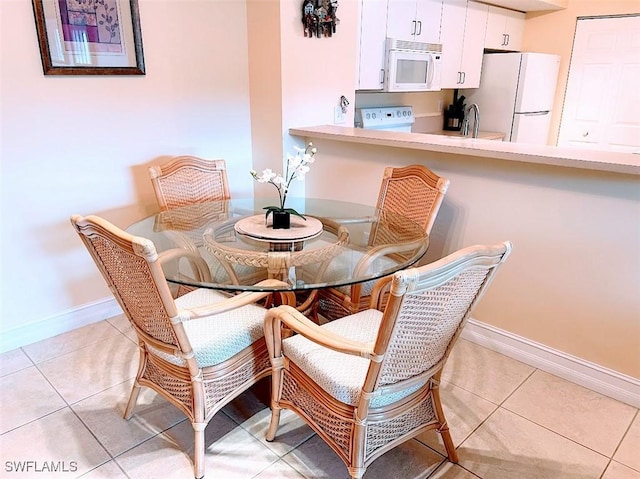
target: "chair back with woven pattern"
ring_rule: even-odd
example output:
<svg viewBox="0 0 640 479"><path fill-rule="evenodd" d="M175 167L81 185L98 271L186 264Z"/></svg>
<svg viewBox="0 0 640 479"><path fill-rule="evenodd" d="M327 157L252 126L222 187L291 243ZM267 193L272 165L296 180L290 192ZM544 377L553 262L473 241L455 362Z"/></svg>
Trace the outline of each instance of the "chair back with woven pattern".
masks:
<svg viewBox="0 0 640 479"><path fill-rule="evenodd" d="M405 218L411 218L415 223L414 228L421 228L429 235L449 185L449 180L436 174L422 165L412 165L399 168L387 167L384 172L376 207L380 210L380 220L371 225L368 242L371 247L382 245L403 244L410 238L415 238L415 233L408 230ZM370 294L374 282L355 283L347 288L328 288L319 292L318 310L325 318L332 320L350 313L354 313L369 308ZM404 260L409 253L396 252L388 255L390 259Z"/></svg>
<svg viewBox="0 0 640 479"><path fill-rule="evenodd" d="M422 165L412 165L405 167L397 168L387 167L384 172L376 207L383 211L390 211L411 219L423 228L429 234L431 230L437 214L449 185L449 180L438 175ZM392 222L387 221L384 227L374 230L370 237L370 244L374 245L396 241L398 231L394 231Z"/></svg>
<svg viewBox="0 0 640 479"><path fill-rule="evenodd" d="M391 295L386 308L374 350L376 354L383 355L384 359L379 363L372 363L364 389L396 385L400 390L408 387L407 381L424 382L441 370L468 317L490 282L498 267L506 258L511 250L511 243L506 242L492 246L475 246L463 249L436 262L417 268L413 268L394 274L391 286Z"/></svg>
<svg viewBox="0 0 640 479"><path fill-rule="evenodd" d="M162 211L183 206L211 201L230 199L230 195L226 170L226 164L224 160L207 160L192 156L177 156L164 165L158 165L149 167L149 173L158 204Z"/></svg>
<svg viewBox="0 0 640 479"><path fill-rule="evenodd" d="M152 342L156 346L164 349L175 350L180 348L176 327L171 322L171 318L177 316L178 312L160 265L154 244L149 240L126 233L100 217L92 216L82 217L74 214L70 220L93 258L112 292L139 336Z"/></svg>
<svg viewBox="0 0 640 479"><path fill-rule="evenodd" d="M213 203L202 203L190 205L183 207L170 209L160 212L156 217L154 228L157 231L162 231L165 235L170 236L173 243L177 246L196 251L198 247L203 246L203 232L213 223L227 220L229 216L229 208L228 201L220 201Z"/></svg>

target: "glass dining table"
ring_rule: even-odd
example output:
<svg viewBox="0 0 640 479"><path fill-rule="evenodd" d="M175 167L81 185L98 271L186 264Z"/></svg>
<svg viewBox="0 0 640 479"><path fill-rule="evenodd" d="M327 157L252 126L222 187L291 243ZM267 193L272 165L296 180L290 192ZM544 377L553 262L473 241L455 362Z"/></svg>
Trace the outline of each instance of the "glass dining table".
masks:
<svg viewBox="0 0 640 479"><path fill-rule="evenodd" d="M300 291L342 286L378 279L415 264L427 252L429 237L418 224L401 214L380 210L371 206L327 199L289 198L287 205L302 214L304 219L292 215L290 229L273 229L270 216L267 222L264 208L274 202L271 198L250 198L201 203L160 212L138 221L127 228L128 233L152 240L161 256L166 252L184 250L201 259L200 264L206 264L206 270L198 272L188 261L173 261L163 265L165 277L170 284L230 291ZM269 277L281 280L276 286L256 284Z"/></svg>

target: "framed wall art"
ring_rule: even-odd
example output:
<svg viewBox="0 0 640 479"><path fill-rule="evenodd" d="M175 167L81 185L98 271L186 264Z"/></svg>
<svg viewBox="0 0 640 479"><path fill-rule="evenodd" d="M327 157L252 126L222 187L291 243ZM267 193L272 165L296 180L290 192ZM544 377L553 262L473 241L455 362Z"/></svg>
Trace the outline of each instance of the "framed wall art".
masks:
<svg viewBox="0 0 640 479"><path fill-rule="evenodd" d="M138 0L32 0L44 75L144 75L145 73L138 4Z"/></svg>

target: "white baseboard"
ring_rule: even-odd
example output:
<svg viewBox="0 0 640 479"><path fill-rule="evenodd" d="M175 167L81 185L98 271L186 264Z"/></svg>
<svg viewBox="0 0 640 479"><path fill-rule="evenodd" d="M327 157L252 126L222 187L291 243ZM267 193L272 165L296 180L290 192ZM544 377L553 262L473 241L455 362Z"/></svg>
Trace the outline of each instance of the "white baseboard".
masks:
<svg viewBox="0 0 640 479"><path fill-rule="evenodd" d="M463 331L461 337L482 346L587 388L635 407L640 407L640 380L603 367L582 359L548 347L470 318Z"/></svg>
<svg viewBox="0 0 640 479"><path fill-rule="evenodd" d="M97 322L122 314L122 310L116 300L112 296L92 303L88 303L73 309L28 325L3 332L0 344L0 354L5 352L24 346Z"/></svg>

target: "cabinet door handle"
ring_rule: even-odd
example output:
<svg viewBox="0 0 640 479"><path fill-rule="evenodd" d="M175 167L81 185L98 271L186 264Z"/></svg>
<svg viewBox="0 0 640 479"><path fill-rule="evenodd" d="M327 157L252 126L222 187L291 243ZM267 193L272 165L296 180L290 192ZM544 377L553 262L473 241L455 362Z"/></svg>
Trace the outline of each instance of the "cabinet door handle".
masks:
<svg viewBox="0 0 640 479"><path fill-rule="evenodd" d="M510 39L510 35L508 34L504 35L506 36L506 44L504 45L509 45Z"/></svg>
<svg viewBox="0 0 640 479"><path fill-rule="evenodd" d="M381 86L382 85L384 84L385 74L385 70L381 68L379 77L380 81Z"/></svg>
<svg viewBox="0 0 640 479"><path fill-rule="evenodd" d="M418 29L418 30L416 34L417 36L421 35L422 26L422 22L421 21L417 21Z"/></svg>
<svg viewBox="0 0 640 479"><path fill-rule="evenodd" d="M411 35L415 35L416 33L417 22L415 20L413 21L412 22L412 28Z"/></svg>
<svg viewBox="0 0 640 479"><path fill-rule="evenodd" d="M466 72L461 72L462 78L461 84L464 84L466 80Z"/></svg>
<svg viewBox="0 0 640 479"><path fill-rule="evenodd" d="M507 35L503 33L503 39L502 46L506 46L507 45L506 40L507 42Z"/></svg>

